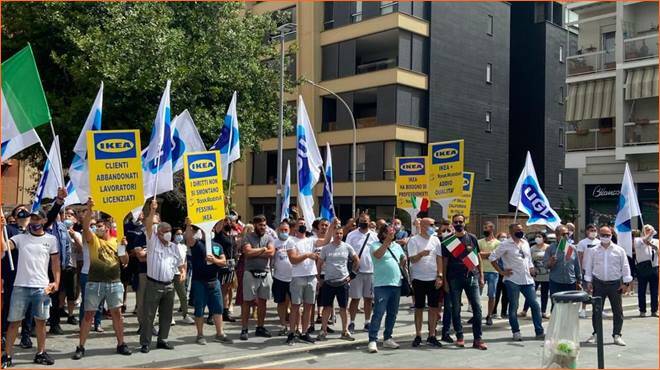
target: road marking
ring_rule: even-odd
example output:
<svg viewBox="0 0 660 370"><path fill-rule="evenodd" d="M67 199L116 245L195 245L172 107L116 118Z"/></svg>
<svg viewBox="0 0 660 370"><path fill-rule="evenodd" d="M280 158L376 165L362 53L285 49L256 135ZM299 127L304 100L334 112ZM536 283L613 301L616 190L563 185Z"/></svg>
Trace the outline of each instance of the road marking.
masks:
<svg viewBox="0 0 660 370"><path fill-rule="evenodd" d="M322 357L324 358L337 356L345 354L347 352L340 352L336 353L330 353L323 356L316 355L312 355L300 358L277 361L250 366L242 367L244 369L256 369L258 368L273 367L293 363L300 362L317 359L317 358Z"/></svg>

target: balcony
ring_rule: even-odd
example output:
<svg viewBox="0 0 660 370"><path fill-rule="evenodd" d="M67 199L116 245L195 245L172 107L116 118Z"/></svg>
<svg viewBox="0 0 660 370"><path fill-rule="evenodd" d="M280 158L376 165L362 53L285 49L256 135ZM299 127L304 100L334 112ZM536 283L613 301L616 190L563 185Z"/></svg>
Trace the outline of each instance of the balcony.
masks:
<svg viewBox="0 0 660 370"><path fill-rule="evenodd" d="M632 38L624 40L624 48L625 52L624 59L626 62L658 57L658 42L657 25L656 28L656 33Z"/></svg>
<svg viewBox="0 0 660 370"><path fill-rule="evenodd" d="M625 137L624 145L629 146L658 144L658 120L639 119L634 122L630 122L624 123L624 129Z"/></svg>
<svg viewBox="0 0 660 370"><path fill-rule="evenodd" d="M579 128L575 130L566 132L566 152L583 151L592 151L614 149L616 145L615 140L615 128Z"/></svg>
<svg viewBox="0 0 660 370"><path fill-rule="evenodd" d="M429 4L425 2L401 1L351 1L341 2L328 1L324 3L324 30L328 30L351 24L359 23L364 21L393 13L400 13L409 15L418 18L428 20L430 12Z"/></svg>
<svg viewBox="0 0 660 370"><path fill-rule="evenodd" d="M594 48L585 49L586 53L582 53L579 50L577 55L570 56L566 58L567 64L567 75L572 76L607 71L616 69L615 54L615 50L613 49L598 51ZM657 53L657 44L656 46L656 55Z"/></svg>

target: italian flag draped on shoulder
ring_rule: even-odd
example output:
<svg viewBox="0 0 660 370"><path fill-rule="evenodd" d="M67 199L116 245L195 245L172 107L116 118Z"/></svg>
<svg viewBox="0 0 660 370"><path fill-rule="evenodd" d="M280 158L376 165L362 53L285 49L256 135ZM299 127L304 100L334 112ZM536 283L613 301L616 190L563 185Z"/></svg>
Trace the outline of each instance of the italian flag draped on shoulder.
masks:
<svg viewBox="0 0 660 370"><path fill-rule="evenodd" d="M469 252L467 248L455 234L453 234L448 237L442 240L442 245L456 258L462 261L469 271L471 271L476 268L479 264L479 260L477 254L477 248Z"/></svg>

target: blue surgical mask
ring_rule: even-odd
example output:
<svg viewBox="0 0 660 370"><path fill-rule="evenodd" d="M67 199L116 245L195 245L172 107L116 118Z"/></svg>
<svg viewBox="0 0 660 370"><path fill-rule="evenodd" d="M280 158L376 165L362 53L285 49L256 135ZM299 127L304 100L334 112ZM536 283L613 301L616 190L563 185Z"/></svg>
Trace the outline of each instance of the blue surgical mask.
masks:
<svg viewBox="0 0 660 370"><path fill-rule="evenodd" d="M35 232L37 232L43 229L43 224L39 223L40 224L34 224L30 223L29 226L30 231Z"/></svg>
<svg viewBox="0 0 660 370"><path fill-rule="evenodd" d="M184 235L179 234L175 235L174 239L176 243L182 243L183 241L183 236Z"/></svg>
<svg viewBox="0 0 660 370"><path fill-rule="evenodd" d="M278 232L278 238L283 241L287 240L289 238L289 234L287 233L280 232L279 234Z"/></svg>
<svg viewBox="0 0 660 370"><path fill-rule="evenodd" d="M430 226L432 227L428 227L427 232L428 235L431 236L435 235L436 232L434 227Z"/></svg>
<svg viewBox="0 0 660 370"><path fill-rule="evenodd" d="M96 233L96 231L97 229L95 225L91 226L90 225L90 229L92 233Z"/></svg>
<svg viewBox="0 0 660 370"><path fill-rule="evenodd" d="M67 219L63 221L64 226L68 229L69 228L73 226L73 222L71 220Z"/></svg>

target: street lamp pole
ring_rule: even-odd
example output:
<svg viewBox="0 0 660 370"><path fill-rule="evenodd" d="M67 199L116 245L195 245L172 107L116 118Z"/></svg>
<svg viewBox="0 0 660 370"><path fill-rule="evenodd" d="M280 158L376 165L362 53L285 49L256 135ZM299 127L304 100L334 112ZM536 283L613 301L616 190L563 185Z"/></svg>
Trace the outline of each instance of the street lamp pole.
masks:
<svg viewBox="0 0 660 370"><path fill-rule="evenodd" d="M355 119L352 111L346 101L334 92L308 79L304 78L303 77L302 81L310 84L318 88L327 92L332 95L340 101L345 107L349 113L352 122L353 134L352 166L352 184L353 188L352 195L352 217L356 217L356 185L357 151L357 129Z"/></svg>

